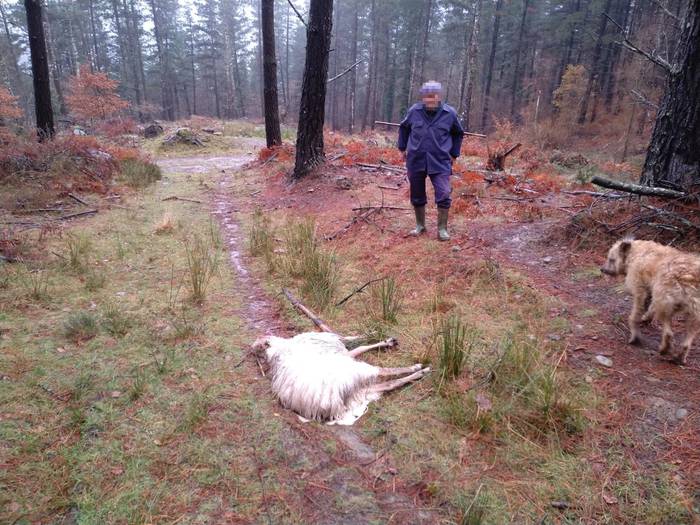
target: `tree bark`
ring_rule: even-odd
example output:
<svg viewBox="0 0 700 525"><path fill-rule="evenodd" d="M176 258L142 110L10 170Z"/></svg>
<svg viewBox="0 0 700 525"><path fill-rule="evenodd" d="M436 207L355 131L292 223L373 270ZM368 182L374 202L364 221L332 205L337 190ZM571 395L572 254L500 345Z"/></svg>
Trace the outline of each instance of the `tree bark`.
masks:
<svg viewBox="0 0 700 525"><path fill-rule="evenodd" d="M27 19L27 25L31 58L35 102L36 124L40 141L52 138L55 132L54 125L54 118L51 97L50 84L49 65L42 19L42 11L41 0L24 0Z"/></svg>
<svg viewBox="0 0 700 525"><path fill-rule="evenodd" d="M324 160L324 150L323 131L329 52L332 27L333 0L311 0L307 32L306 58L303 78L297 140L295 165L292 178L299 179L309 174L312 169Z"/></svg>
<svg viewBox="0 0 700 525"><path fill-rule="evenodd" d="M679 43L676 49L674 64L668 78L666 92L658 111L640 183L653 186L672 186L689 192L697 190L697 186L700 182L700 88L700 9L700 2L691 1L683 21L683 28Z"/></svg>
<svg viewBox="0 0 700 525"><path fill-rule="evenodd" d="M262 0L261 8L262 20L263 59L264 67L264 97L266 142L268 148L282 143L280 126L277 87L277 68L275 48L274 19L274 0Z"/></svg>
<svg viewBox="0 0 700 525"><path fill-rule="evenodd" d="M349 84L349 110L348 131L350 134L354 133L356 110L356 95L357 73L357 68L353 68L350 73ZM358 3L356 0L351 33L351 63L357 63L358 43L358 32L359 20Z"/></svg>

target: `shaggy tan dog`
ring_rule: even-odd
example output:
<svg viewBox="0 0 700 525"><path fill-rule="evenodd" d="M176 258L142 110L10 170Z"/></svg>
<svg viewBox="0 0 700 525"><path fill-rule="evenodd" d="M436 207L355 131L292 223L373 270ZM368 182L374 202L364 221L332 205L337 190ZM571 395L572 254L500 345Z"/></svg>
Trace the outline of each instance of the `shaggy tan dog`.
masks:
<svg viewBox="0 0 700 525"><path fill-rule="evenodd" d="M607 275L626 275L625 284L627 290L632 294L633 304L629 319L630 343L637 343L640 337L639 324L654 318L662 324L663 330L659 352L666 355L671 349L673 334L671 327L672 318L675 313L685 313L687 317L687 326L688 332L681 351L673 358L676 363L684 364L694 339L700 331L700 256L686 253L671 247L650 241L625 239L615 243L610 249L605 264L600 270ZM648 310L644 313L645 306L651 297Z"/></svg>

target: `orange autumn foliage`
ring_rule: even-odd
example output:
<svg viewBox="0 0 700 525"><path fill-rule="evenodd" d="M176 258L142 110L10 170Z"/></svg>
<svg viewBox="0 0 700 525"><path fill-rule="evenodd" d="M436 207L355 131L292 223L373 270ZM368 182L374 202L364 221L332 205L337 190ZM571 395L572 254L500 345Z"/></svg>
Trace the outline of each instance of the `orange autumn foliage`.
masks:
<svg viewBox="0 0 700 525"><path fill-rule="evenodd" d="M65 99L72 114L79 119L88 121L103 120L127 108L130 104L121 98L116 92L118 82L109 78L105 73L92 73L88 65L82 65L78 75L71 78L69 85L69 92Z"/></svg>
<svg viewBox="0 0 700 525"><path fill-rule="evenodd" d="M10 91L3 86L0 86L0 126L5 119L17 119L23 117L23 112L17 103L18 97L12 95Z"/></svg>

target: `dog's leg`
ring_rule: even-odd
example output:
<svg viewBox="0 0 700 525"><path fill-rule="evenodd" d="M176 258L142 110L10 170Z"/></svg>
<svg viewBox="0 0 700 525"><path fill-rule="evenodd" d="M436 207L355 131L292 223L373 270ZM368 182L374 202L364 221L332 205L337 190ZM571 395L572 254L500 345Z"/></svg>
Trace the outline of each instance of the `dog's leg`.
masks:
<svg viewBox="0 0 700 525"><path fill-rule="evenodd" d="M671 327L672 313L667 311L666 309L660 309L657 313L657 317L662 326L662 335L659 350L659 354L665 355L669 353L671 349L673 338L673 332Z"/></svg>
<svg viewBox="0 0 700 525"><path fill-rule="evenodd" d="M371 345L360 346L348 352L351 357L355 357L365 352L376 349L387 348L392 348L397 346L398 342L395 338L391 338L382 342Z"/></svg>
<svg viewBox="0 0 700 525"><path fill-rule="evenodd" d="M416 372L422 369L424 365L418 364L409 367L391 368L379 368L378 376L391 376L410 373Z"/></svg>
<svg viewBox="0 0 700 525"><path fill-rule="evenodd" d="M690 318L688 321L688 331L681 350L674 358L674 362L681 365L686 364L688 354L692 346L694 340L700 331L700 319L694 318Z"/></svg>
<svg viewBox="0 0 700 525"><path fill-rule="evenodd" d="M640 342L640 335L639 326L644 309L648 294L649 293L637 291L633 297L633 304L629 319L629 325L630 333L629 344L634 344Z"/></svg>
<svg viewBox="0 0 700 525"><path fill-rule="evenodd" d="M646 302L645 300L645 307L646 311L640 320L644 323L649 323L654 317L654 313L653 300L650 293Z"/></svg>
<svg viewBox="0 0 700 525"><path fill-rule="evenodd" d="M424 368L407 376L390 381L376 384L370 387L370 390L374 392L385 392L393 390L413 381L421 378L428 374L431 370L430 368Z"/></svg>

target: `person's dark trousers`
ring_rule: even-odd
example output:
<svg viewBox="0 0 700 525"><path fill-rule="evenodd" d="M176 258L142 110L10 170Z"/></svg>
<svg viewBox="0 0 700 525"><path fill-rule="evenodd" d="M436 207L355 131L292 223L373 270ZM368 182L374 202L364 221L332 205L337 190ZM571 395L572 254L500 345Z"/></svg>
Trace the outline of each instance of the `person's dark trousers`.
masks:
<svg viewBox="0 0 700 525"><path fill-rule="evenodd" d="M451 199L450 172L446 172L428 175L424 170L419 172L409 173L410 193L411 204L415 207L425 206L427 202L426 185L426 177L430 177L434 190L436 204L438 208L449 209L451 205Z"/></svg>

